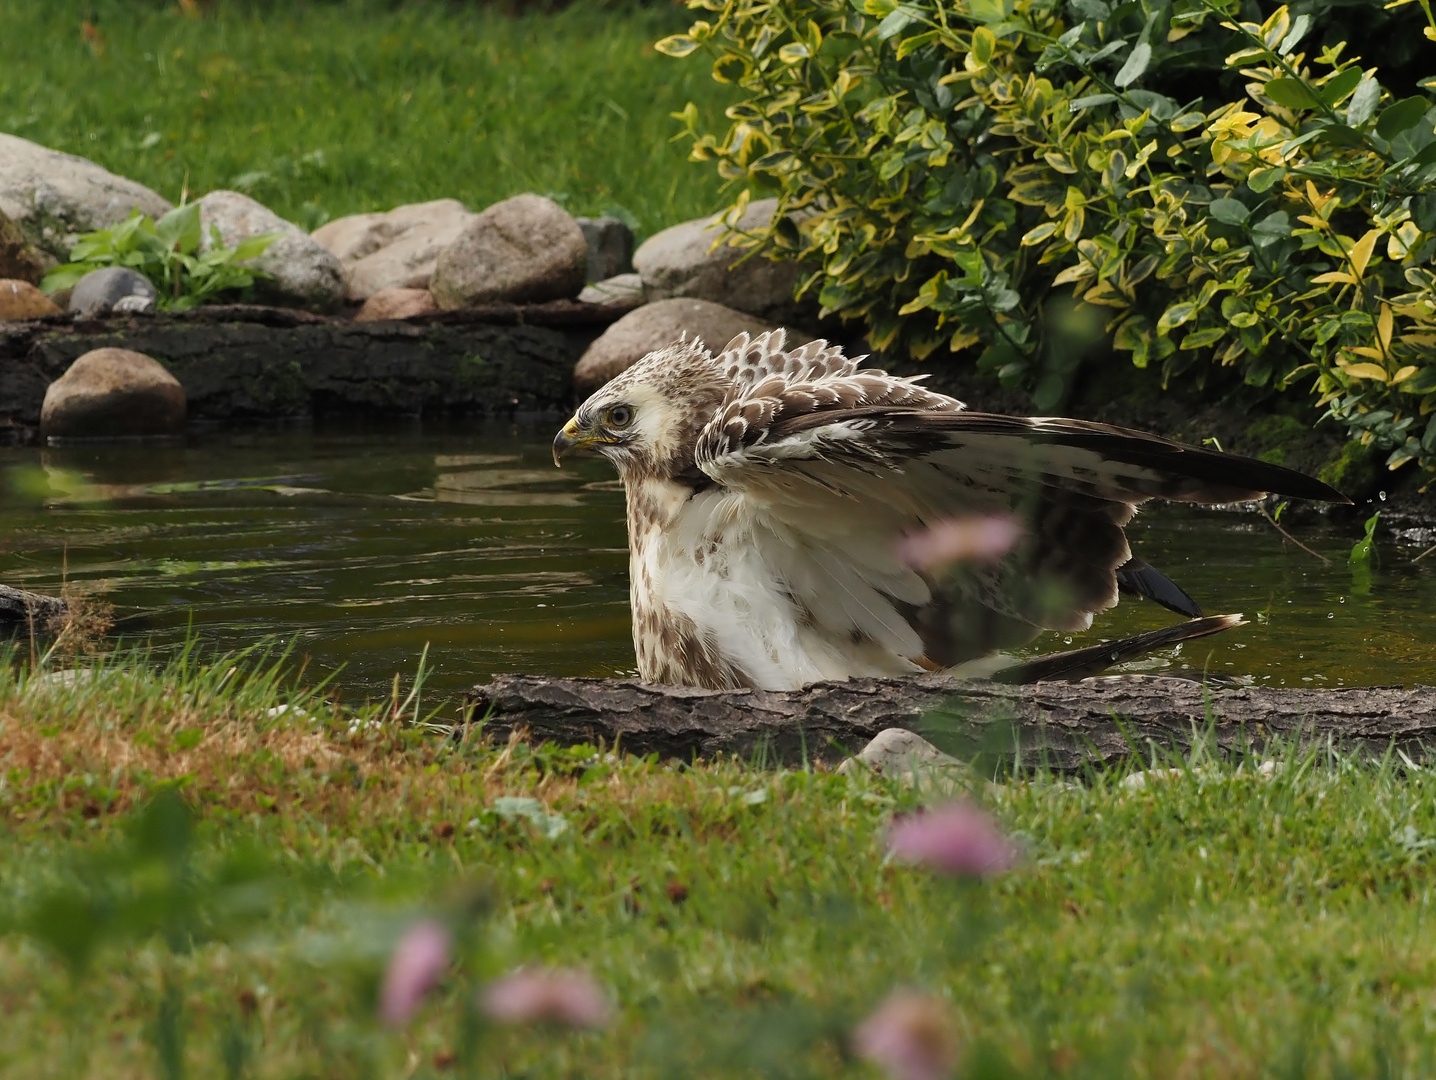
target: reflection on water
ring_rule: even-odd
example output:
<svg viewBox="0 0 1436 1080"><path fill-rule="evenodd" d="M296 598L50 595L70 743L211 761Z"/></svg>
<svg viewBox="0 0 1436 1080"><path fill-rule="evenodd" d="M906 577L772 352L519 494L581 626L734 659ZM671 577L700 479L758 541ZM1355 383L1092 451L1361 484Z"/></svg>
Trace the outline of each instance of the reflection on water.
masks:
<svg viewBox="0 0 1436 1080"><path fill-rule="evenodd" d="M243 647L267 635L296 640L315 677L343 667L340 684L363 693L385 693L396 671L409 674L427 642L435 689L457 691L500 671L605 676L632 671L621 491L603 462L580 460L558 472L551 466L551 421L534 424L300 428L195 436L184 446L117 444L0 451L0 582L43 591L57 591L64 579L102 592L116 606L123 634L170 648L183 640L190 625L203 641L225 648ZM1201 670L1280 686L1436 682L1436 558L1413 564L1415 550L1379 538L1380 562L1369 575L1355 574L1345 561L1356 529L1302 529L1301 539L1334 560L1327 566L1289 546L1259 518L1162 507L1142 515L1130 530L1134 550L1182 584L1210 612L1243 611L1253 625L1129 666L1129 670ZM1127 601L1074 644L1164 624L1172 617L1149 604ZM1063 639L1051 634L1037 648L1063 648Z"/></svg>

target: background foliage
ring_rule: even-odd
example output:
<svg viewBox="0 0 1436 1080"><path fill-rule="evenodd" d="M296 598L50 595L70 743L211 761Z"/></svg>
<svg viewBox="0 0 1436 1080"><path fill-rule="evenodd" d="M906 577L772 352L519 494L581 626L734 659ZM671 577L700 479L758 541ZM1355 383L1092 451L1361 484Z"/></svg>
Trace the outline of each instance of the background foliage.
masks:
<svg viewBox="0 0 1436 1080"><path fill-rule="evenodd" d="M718 114L731 97L728 89L653 52L653 41L687 24L684 12L670 4L610 11L586 0L553 14L442 0L336 0L332 3L87 1L6 0L0 9L0 130L89 159L179 202L182 188L196 194L223 188L242 190L308 230L334 217L449 196L475 209L528 190L552 196L574 214L616 213L644 233L719 209L719 178L687 164L668 114L686 99Z"/></svg>
<svg viewBox="0 0 1436 1080"><path fill-rule="evenodd" d="M1422 69L1436 35L1428 0L1403 0L1387 6L1312 1L1263 10L1244 0L912 0L801 0L774 6L757 0L689 0L705 17L657 46L672 56L706 53L715 79L742 89L725 132L706 131L694 106L682 115L696 157L739 185L735 209L759 194L779 196L777 225L747 243L812 266L802 286L827 312L865 321L874 349L920 358L951 350L1031 392L1037 409L1057 409L1069 391L1082 352L1056 336L1091 316L1138 368L1159 365L1162 378L1243 379L1256 395L1294 385L1311 388L1317 405L1364 443L1379 445L1392 469L1412 459L1436 469L1436 366L1427 359L1436 340L1436 113Z"/></svg>

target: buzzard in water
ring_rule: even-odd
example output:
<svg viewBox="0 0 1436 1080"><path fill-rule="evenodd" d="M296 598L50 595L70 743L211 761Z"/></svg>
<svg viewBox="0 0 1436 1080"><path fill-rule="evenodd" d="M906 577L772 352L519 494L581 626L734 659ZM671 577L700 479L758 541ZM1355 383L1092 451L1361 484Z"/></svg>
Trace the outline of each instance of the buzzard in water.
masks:
<svg viewBox="0 0 1436 1080"><path fill-rule="evenodd" d="M1325 501L1347 501L1329 486L1292 470L1102 424L1055 418L1023 418L966 411L963 403L925 388L920 379L868 369L822 340L787 351L782 330L753 337L741 334L716 356L695 339L653 352L590 396L554 440L554 461L573 451L597 451L616 466L626 490L634 638L640 676L648 682L726 689L791 689L816 681L953 669L1027 642L1043 630L1081 631L1124 590L1150 598L1192 620L1133 638L1021 664L1005 673L1015 681L1087 674L1121 658L1238 624L1239 616L1204 617L1189 596L1153 568L1132 557L1123 530L1139 504L1153 498L1205 504L1250 500L1268 493ZM945 521L998 515L1017 519L1021 534L1005 555L936 572L903 560L902 541Z"/></svg>

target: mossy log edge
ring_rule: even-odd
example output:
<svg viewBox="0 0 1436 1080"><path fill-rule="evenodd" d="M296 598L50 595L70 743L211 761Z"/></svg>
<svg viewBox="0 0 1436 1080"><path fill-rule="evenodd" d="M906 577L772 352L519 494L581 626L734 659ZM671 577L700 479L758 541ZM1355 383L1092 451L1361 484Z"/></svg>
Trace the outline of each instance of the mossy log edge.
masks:
<svg viewBox="0 0 1436 1080"><path fill-rule="evenodd" d="M993 751L1070 772L1088 765L1113 765L1136 753L1145 759L1169 750L1187 751L1198 739L1223 752L1260 751L1273 740L1330 741L1338 747L1381 755L1394 746L1419 763L1436 740L1436 689L1391 687L1307 689L1210 686L1171 677L1124 676L1014 687L938 676L817 684L800 691L714 691L653 686L630 680L571 679L502 675L470 692L474 720L500 740L519 730L535 742L614 744L631 753L683 759L731 754L773 762L832 761L858 751L880 731L893 726L918 731L949 751Z"/></svg>
<svg viewBox="0 0 1436 1080"><path fill-rule="evenodd" d="M185 388L191 420L216 421L306 418L331 412L412 416L440 414L493 415L566 410L573 401L572 368L592 340L633 306L554 301L528 305L498 304L395 321L365 323L286 309L239 305L203 307L180 313L134 314L87 318L68 315L0 324L0 436L9 430L8 441L28 441L35 436L46 388L82 354L101 347L120 347L147 354L164 364Z"/></svg>

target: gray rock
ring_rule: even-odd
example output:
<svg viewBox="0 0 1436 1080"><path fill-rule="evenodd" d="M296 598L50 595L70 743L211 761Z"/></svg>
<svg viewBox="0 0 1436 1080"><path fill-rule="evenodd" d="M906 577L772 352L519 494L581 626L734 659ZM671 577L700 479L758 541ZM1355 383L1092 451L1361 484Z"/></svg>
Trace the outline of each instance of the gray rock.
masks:
<svg viewBox="0 0 1436 1080"><path fill-rule="evenodd" d="M439 256L430 288L441 309L455 309L490 302L537 302L574 297L583 289L588 252L584 235L572 217L550 199L526 193L503 201L483 210Z"/></svg>
<svg viewBox="0 0 1436 1080"><path fill-rule="evenodd" d="M241 193L223 190L210 192L198 201L202 227L201 254L212 248L210 225L217 226L225 246L233 246L246 238L276 231L282 234L264 253L247 264L272 276L256 281L256 294L269 303L321 311L334 307L344 295L344 274L340 262L328 249L297 226L279 217L257 201Z"/></svg>
<svg viewBox="0 0 1436 1080"><path fill-rule="evenodd" d="M100 348L81 355L46 391L41 416L41 433L47 437L90 438L173 435L184 431L187 409L186 394L178 381L160 363L143 354L119 348Z"/></svg>
<svg viewBox="0 0 1436 1080"><path fill-rule="evenodd" d="M585 286L577 298L579 302L594 304L642 303L644 299L643 286L641 276L636 273L625 273Z"/></svg>
<svg viewBox="0 0 1436 1080"><path fill-rule="evenodd" d="M55 151L12 135L0 134L0 212L11 219L40 254L58 262L67 261L70 246L79 234L103 228L125 219L135 207L157 219L172 207L169 202L143 185L116 175L83 158Z"/></svg>
<svg viewBox="0 0 1436 1080"><path fill-rule="evenodd" d="M68 305L68 311L84 316L97 316L113 312L140 312L153 310L157 303L157 289L145 276L128 267L106 267L88 273L73 286Z"/></svg>
<svg viewBox="0 0 1436 1080"><path fill-rule="evenodd" d="M39 285L45 273L46 263L35 250L17 224L10 220L4 213L0 211L0 279L22 281L34 285Z"/></svg>
<svg viewBox="0 0 1436 1080"><path fill-rule="evenodd" d="M584 235L588 249L586 279L590 282L599 282L631 272L634 246L634 234L627 224L614 217L604 216L596 218L577 217L576 221Z"/></svg>
<svg viewBox="0 0 1436 1080"><path fill-rule="evenodd" d="M815 314L792 299L801 271L795 263L778 262L720 242L726 231L715 217L678 224L651 237L634 253L633 264L642 277L649 300L694 296L780 324L811 323ZM753 201L738 222L740 230L753 233L766 228L777 206L776 198Z"/></svg>
<svg viewBox="0 0 1436 1080"><path fill-rule="evenodd" d="M930 742L913 732L899 728L888 728L878 733L859 754L842 762L836 770L840 773L850 773L863 766L885 777L912 782L966 779L969 770L966 764L940 750Z"/></svg>
<svg viewBox="0 0 1436 1080"><path fill-rule="evenodd" d="M761 320L708 301L693 299L668 299L644 305L621 317L590 345L575 367L574 384L580 394L590 393L649 353L677 341L682 336L701 339L710 349L718 350L740 333L758 334L775 328ZM801 344L805 339L794 338L792 345Z"/></svg>
<svg viewBox="0 0 1436 1080"><path fill-rule="evenodd" d="M327 223L311 235L338 258L346 276L346 299L363 302L376 293L388 289L428 289L440 251L449 246L476 216L455 199L446 199L397 207L389 212L355 215Z"/></svg>

